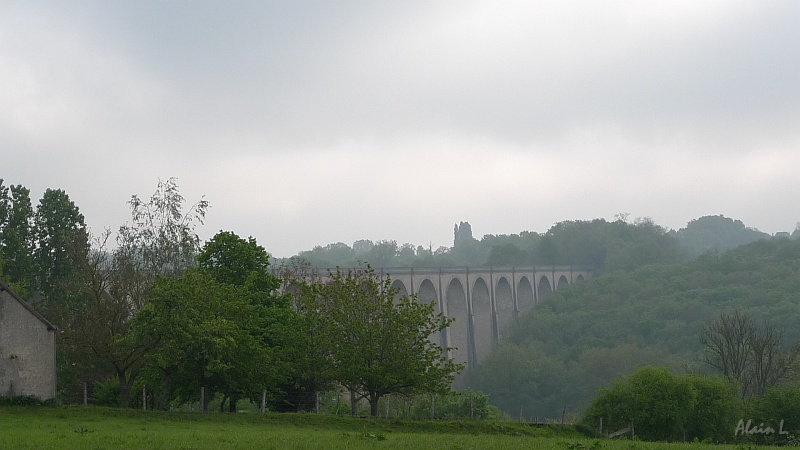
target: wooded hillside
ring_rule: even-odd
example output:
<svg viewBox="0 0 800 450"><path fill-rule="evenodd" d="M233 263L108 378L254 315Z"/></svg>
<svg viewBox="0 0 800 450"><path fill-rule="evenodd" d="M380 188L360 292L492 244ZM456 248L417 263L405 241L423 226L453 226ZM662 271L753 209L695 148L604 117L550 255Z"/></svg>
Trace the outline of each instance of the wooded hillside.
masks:
<svg viewBox="0 0 800 450"><path fill-rule="evenodd" d="M771 237L723 253L709 253L689 262L645 266L631 272L615 271L557 292L544 300L528 314L520 317L505 330L502 340L478 370L473 379L473 387L489 393L493 403L510 413L534 417L560 417L565 404L569 411L579 411L586 407L598 388L644 364L663 364L677 372L708 372L700 361L701 347L698 336L701 330L723 312L738 310L760 322L766 319L778 327L785 329L784 346L800 340L800 328L794 325L800 321L800 240Z"/></svg>

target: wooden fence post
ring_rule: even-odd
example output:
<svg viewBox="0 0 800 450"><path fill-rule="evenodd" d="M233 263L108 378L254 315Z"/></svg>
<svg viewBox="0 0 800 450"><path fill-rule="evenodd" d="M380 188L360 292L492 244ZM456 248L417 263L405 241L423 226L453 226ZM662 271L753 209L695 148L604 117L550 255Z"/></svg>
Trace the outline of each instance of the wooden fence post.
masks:
<svg viewBox="0 0 800 450"><path fill-rule="evenodd" d="M261 412L262 414L266 412L266 390L263 390L262 393Z"/></svg>

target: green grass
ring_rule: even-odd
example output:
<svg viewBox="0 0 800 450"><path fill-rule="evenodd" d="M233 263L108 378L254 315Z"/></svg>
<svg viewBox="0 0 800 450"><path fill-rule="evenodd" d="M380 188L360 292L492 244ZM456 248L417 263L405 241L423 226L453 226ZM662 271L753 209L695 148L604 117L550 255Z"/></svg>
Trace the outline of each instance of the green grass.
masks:
<svg viewBox="0 0 800 450"><path fill-rule="evenodd" d="M415 449L530 449L599 450L712 449L748 450L756 447L738 446L708 446L697 444L670 444L588 439L570 430L551 428L534 428L524 424L469 421L446 422L357 419L315 414L209 414L141 411L91 407L0 407L0 447L6 449L247 449Z"/></svg>

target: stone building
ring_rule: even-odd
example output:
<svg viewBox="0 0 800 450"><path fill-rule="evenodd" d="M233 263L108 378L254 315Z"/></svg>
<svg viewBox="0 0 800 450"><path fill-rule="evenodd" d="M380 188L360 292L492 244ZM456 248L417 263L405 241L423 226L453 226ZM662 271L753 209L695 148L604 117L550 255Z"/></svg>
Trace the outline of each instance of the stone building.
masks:
<svg viewBox="0 0 800 450"><path fill-rule="evenodd" d="M44 400L55 398L56 392L56 362L55 349L57 328L50 323L4 284L0 282L0 396L34 396Z"/></svg>

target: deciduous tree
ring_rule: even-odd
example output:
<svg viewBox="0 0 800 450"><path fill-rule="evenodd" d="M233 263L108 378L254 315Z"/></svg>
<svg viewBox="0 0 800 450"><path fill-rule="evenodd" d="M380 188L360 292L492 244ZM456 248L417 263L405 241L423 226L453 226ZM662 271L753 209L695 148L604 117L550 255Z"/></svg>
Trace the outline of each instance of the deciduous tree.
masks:
<svg viewBox="0 0 800 450"><path fill-rule="evenodd" d="M154 287L151 300L135 315L128 338L133 343L145 344L157 338L157 344L148 356L149 362L163 374L162 398L159 406L164 407L173 382L180 400L194 399L200 387L206 388L206 400L215 392L222 392L231 397L234 410L236 395L259 391L269 384L274 384L271 378L277 376L275 368L270 365L270 350L262 338L263 328L269 312L266 306L253 301L246 292L231 285L217 282L211 275L194 269L177 278L160 277Z"/></svg>
<svg viewBox="0 0 800 450"><path fill-rule="evenodd" d="M278 326L290 319L293 312L287 298L277 293L279 282L268 270L268 254L253 238L243 239L231 232L219 232L203 246L198 256L198 267L177 278L162 277L157 280L150 300L136 315L132 328L133 341L145 342L158 336L158 345L149 358L149 366L159 372L163 382L158 405L164 407L174 383L179 400L189 400L203 386L209 399L214 391L224 393L222 405L229 398L231 412L235 411L238 399L277 386L285 373L280 345L284 342L276 333Z"/></svg>
<svg viewBox="0 0 800 450"><path fill-rule="evenodd" d="M179 193L176 180L172 178L166 181L159 181L157 189L146 203L135 194L130 201L132 222L120 227L117 239L118 248L108 253L103 247L90 253L90 257L81 272L81 283L86 287L83 307L75 313L73 331L76 344L91 351L111 368L120 381L120 406L127 407L130 400L130 389L143 366L148 353L160 343L161 335L152 334L138 340L128 335L134 315L148 303L153 285L158 277L176 277L194 265L199 243L195 230L196 222L201 224L209 204L205 200L201 200L184 211L184 198Z"/></svg>
<svg viewBox="0 0 800 450"><path fill-rule="evenodd" d="M636 435L647 440L682 440L686 429L687 421L697 405L698 394L687 379L674 376L665 368L650 366L644 366L625 378L615 381L610 389L602 388L585 415L589 424L595 425L603 418L604 427L611 431L615 431L633 424Z"/></svg>
<svg viewBox="0 0 800 450"><path fill-rule="evenodd" d="M448 389L455 375L463 368L447 356L446 350L430 340L431 335L444 330L452 321L441 314L435 314L433 305L419 303L412 297L404 297L395 302L397 291L391 288L391 278L377 276L373 269L368 266L363 269L343 271L339 269L332 273L328 282L318 286L316 310L325 318L323 333L330 346L333 377L341 385L369 400L371 415L377 416L379 399L388 393L408 394L439 392Z"/></svg>
<svg viewBox="0 0 800 450"><path fill-rule="evenodd" d="M185 199L179 192L176 178L170 178L165 181L159 180L157 188L148 201L144 201L134 194L129 202L131 210L132 222L119 227L117 239L118 248L115 252L114 263L117 276L114 284L120 295L127 296L136 307L142 307L147 301L148 291L158 276L177 277L187 269L195 266L197 253L200 247L200 241L195 231L196 225L203 223L209 204L204 198L184 210Z"/></svg>
<svg viewBox="0 0 800 450"><path fill-rule="evenodd" d="M318 271L311 268L311 264L301 258L292 258L279 271L283 291L291 296L293 309L296 313L292 321L287 321L282 324L282 332L278 333L288 344L283 346L286 361L290 362L287 373L289 375L281 387L282 395L276 399L275 408L280 411L310 411L319 407L319 392L331 390L335 387L332 372L332 358L329 342L325 336L325 329L328 324L328 320L319 306L318 292L321 281Z"/></svg>

